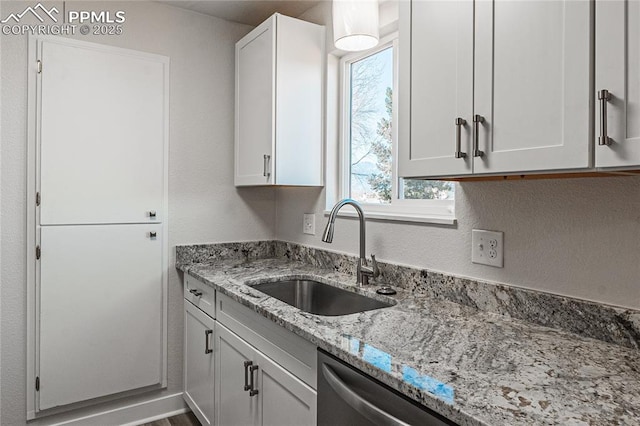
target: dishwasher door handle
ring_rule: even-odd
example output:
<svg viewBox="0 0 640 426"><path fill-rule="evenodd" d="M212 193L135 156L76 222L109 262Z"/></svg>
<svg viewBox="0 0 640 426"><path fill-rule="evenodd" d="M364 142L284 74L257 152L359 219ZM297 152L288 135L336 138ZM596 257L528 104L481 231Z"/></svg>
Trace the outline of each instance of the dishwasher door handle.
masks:
<svg viewBox="0 0 640 426"><path fill-rule="evenodd" d="M371 421L375 424L381 424L393 426L410 426L410 425L379 408L359 395L340 379L333 369L329 365L322 363L322 373L327 382L340 398L341 398L350 406L359 413Z"/></svg>

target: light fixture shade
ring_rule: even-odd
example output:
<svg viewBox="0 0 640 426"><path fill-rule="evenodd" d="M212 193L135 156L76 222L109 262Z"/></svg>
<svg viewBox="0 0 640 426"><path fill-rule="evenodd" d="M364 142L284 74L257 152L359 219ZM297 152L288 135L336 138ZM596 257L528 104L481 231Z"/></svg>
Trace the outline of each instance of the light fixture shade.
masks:
<svg viewBox="0 0 640 426"><path fill-rule="evenodd" d="M376 46L379 40L379 27L378 4L378 0L333 0L332 9L334 41L336 48L347 51L359 51L369 49Z"/></svg>

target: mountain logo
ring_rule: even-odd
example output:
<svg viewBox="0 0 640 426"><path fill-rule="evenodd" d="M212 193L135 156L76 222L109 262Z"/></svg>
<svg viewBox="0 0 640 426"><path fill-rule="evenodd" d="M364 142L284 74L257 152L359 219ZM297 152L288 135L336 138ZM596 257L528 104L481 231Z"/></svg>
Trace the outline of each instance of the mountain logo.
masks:
<svg viewBox="0 0 640 426"><path fill-rule="evenodd" d="M19 23L22 18L29 13L35 16L41 23L45 22L43 16L47 16L56 23L58 22L57 18L53 15L59 13L58 9L54 7L48 10L40 2L34 7L28 6L24 11L18 14L12 13L6 18L0 22L0 23L4 24L12 20L16 23Z"/></svg>

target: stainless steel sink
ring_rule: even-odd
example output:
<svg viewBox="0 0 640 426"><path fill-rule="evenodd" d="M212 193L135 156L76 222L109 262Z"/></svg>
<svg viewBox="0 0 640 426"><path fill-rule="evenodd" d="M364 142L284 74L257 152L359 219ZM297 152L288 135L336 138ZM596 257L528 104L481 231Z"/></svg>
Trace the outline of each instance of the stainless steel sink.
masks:
<svg viewBox="0 0 640 426"><path fill-rule="evenodd" d="M311 280L282 280L284 281L271 282L254 285L252 287L266 294L307 312L319 315L334 316L349 314L393 306L392 304L388 303L329 285Z"/></svg>

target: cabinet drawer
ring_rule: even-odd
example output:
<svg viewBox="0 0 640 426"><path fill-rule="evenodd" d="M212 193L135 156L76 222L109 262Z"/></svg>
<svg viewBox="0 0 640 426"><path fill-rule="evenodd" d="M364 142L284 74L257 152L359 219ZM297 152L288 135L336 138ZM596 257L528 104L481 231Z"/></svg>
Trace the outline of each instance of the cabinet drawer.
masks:
<svg viewBox="0 0 640 426"><path fill-rule="evenodd" d="M210 316L215 319L215 292L214 288L199 281L187 273L185 275L184 294L184 298L192 303Z"/></svg>
<svg viewBox="0 0 640 426"><path fill-rule="evenodd" d="M312 388L316 390L317 350L316 346L299 336L289 331L225 295L218 293L216 301L217 321L225 326Z"/></svg>

